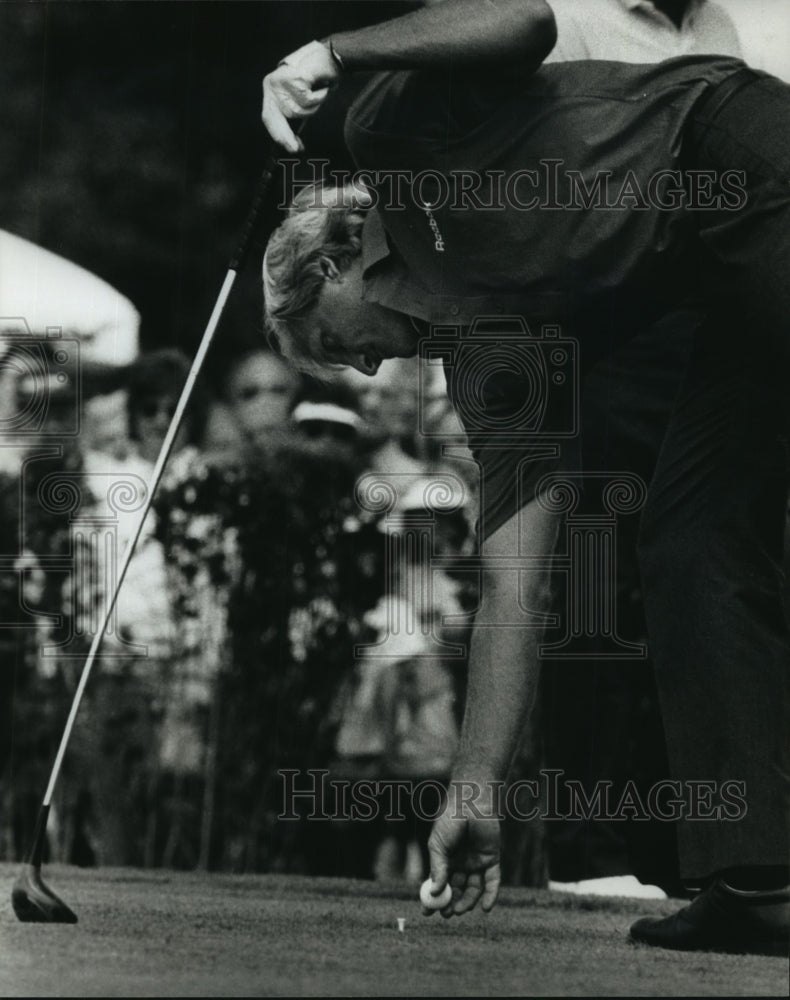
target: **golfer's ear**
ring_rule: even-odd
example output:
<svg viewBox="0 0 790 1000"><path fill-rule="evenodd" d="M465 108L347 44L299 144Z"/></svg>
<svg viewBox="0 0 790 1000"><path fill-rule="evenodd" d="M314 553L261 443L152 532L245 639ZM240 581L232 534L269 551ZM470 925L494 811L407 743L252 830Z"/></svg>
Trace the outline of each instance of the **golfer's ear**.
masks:
<svg viewBox="0 0 790 1000"><path fill-rule="evenodd" d="M325 280L336 281L340 278L341 273L334 261L330 258L326 256L321 256L320 260L320 264Z"/></svg>

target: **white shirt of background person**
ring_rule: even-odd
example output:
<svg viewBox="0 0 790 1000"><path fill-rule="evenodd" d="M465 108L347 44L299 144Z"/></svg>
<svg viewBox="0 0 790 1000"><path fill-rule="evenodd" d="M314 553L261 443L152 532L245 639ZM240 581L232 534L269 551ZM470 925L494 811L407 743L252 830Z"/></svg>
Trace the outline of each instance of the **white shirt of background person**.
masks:
<svg viewBox="0 0 790 1000"><path fill-rule="evenodd" d="M556 18L558 36L557 45L547 58L546 63L590 59L597 59L639 63L652 63L675 57L692 54L717 54L741 57L742 51L737 31L728 13L711 0L690 0L685 6L680 27L670 16L649 0L548 0ZM684 4L668 5L683 9Z"/></svg>

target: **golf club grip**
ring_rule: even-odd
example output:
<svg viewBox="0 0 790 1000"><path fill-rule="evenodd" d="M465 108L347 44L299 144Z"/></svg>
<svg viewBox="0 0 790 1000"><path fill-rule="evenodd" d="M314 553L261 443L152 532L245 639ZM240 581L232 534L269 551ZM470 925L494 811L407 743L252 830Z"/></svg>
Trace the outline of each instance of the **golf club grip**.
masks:
<svg viewBox="0 0 790 1000"><path fill-rule="evenodd" d="M278 161L276 148L267 158L257 185L252 204L244 226L239 244L228 266L229 270L240 272L246 264L252 244L266 204L266 198L274 176Z"/></svg>
<svg viewBox="0 0 790 1000"><path fill-rule="evenodd" d="M266 201L280 157L284 151L278 144L273 142L268 156L265 161L261 175L257 184L252 204L244 226L239 244L227 268L238 273L245 267L254 239L255 233L261 220L266 205ZM304 120L290 123L294 133L298 136L304 125Z"/></svg>

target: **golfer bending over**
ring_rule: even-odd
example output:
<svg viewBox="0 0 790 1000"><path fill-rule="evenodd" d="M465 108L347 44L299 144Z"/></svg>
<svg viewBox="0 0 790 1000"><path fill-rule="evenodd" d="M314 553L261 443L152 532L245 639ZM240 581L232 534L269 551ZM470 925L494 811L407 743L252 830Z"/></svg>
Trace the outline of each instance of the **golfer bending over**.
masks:
<svg viewBox="0 0 790 1000"><path fill-rule="evenodd" d="M288 120L312 114L343 72L380 69L348 113L345 138L370 190L371 204L326 209L307 195L272 237L263 263L266 316L275 344L300 369L348 364L372 376L384 358L414 354L422 337L442 349L450 397L465 425L482 474L481 516L483 601L472 641L467 705L451 794L431 837L432 875L440 892L449 878L454 894L444 916L493 907L500 882L497 783L503 781L535 696L540 629L514 624L545 610L558 517L546 473L574 467L571 450L550 437L568 429L570 347L546 348L545 397L534 403L535 381L518 360L520 344L539 344L547 324L580 343L579 370L646 327L676 327L679 315L698 326L695 353L676 402L642 519L640 561L670 761L679 796L697 795L678 827L681 875L706 887L693 903L670 918L639 920L630 931L637 940L672 948L762 950L786 941L790 917L788 878L788 630L781 603L790 354L790 88L729 58L689 56L650 66L593 61L541 65L555 40L553 15L544 0L448 0L386 23L303 46L264 80L263 119L272 136L291 152L302 148ZM506 564L513 553L544 558L541 569L516 574ZM758 502L745 503L738 483L759 476ZM724 783L735 781L745 809L717 797ZM731 646L710 641L724 621L737 624ZM491 364L509 348L512 362Z"/></svg>

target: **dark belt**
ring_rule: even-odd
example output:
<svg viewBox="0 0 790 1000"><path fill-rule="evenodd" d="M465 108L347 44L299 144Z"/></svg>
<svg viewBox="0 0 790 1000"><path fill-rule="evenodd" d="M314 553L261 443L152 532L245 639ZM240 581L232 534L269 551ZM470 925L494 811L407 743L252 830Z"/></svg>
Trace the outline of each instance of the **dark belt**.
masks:
<svg viewBox="0 0 790 1000"><path fill-rule="evenodd" d="M747 86L761 79L765 78L768 74L744 66L719 83L711 86L694 106L694 117L704 117L710 122L718 115L734 96Z"/></svg>

